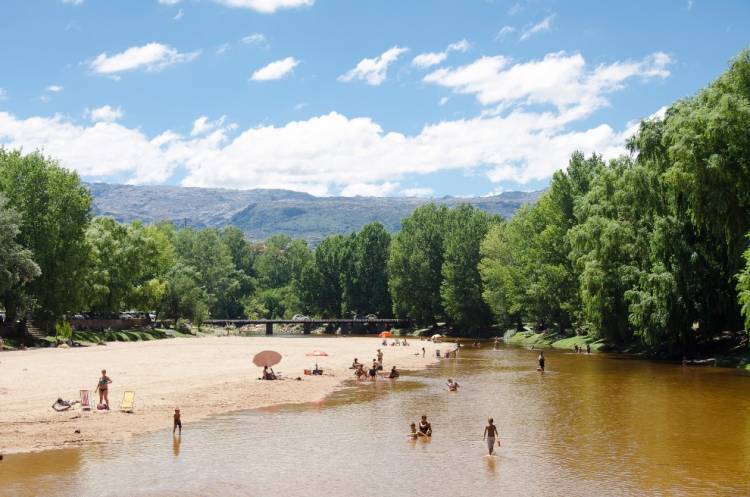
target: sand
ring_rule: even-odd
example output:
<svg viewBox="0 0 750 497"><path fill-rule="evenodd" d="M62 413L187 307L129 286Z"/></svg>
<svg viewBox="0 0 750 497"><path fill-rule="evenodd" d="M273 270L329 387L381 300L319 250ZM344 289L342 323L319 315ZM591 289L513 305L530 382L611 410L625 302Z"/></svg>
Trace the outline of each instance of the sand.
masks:
<svg viewBox="0 0 750 497"><path fill-rule="evenodd" d="M395 365L400 369L420 369L434 361L436 347L447 347L411 339L408 347L380 347L380 339L372 337L204 337L200 338L180 338L134 343L110 343L105 346L63 349L38 349L0 353L0 453L26 452L105 442L126 440L136 434L159 430L171 430L174 407L181 408L184 429L189 430L191 423L215 414L281 404L319 401L354 378L349 368L354 357L367 364L371 363L379 347L383 350L385 370ZM50 407L58 397L68 400L79 400L79 389L94 389L103 367L112 381L109 391L110 411L82 411L78 405L68 411L56 412ZM288 378L301 376L302 380L258 381L261 371L250 362L254 354L263 350L275 350L282 354L283 360L275 369ZM304 376L302 370L314 367L315 359L304 354L315 349L325 350L330 356L319 358L319 364L327 373L323 376ZM135 409L133 413L120 413L119 408L124 390L135 390ZM420 354L423 346L427 349L425 358Z"/></svg>

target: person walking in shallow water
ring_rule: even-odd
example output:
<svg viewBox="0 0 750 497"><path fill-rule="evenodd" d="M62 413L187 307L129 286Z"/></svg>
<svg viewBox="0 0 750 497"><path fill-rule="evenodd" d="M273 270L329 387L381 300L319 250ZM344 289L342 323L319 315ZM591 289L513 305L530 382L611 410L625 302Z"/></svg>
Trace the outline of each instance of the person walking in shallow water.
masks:
<svg viewBox="0 0 750 497"><path fill-rule="evenodd" d="M538 371L543 372L545 371L545 359L543 351L540 351L540 353L538 357Z"/></svg>
<svg viewBox="0 0 750 497"><path fill-rule="evenodd" d="M483 438L487 443L488 451L489 455L493 455L494 451L494 446L496 439L496 437L499 438L499 435L496 427L494 424L493 418L488 418L488 426L485 427Z"/></svg>

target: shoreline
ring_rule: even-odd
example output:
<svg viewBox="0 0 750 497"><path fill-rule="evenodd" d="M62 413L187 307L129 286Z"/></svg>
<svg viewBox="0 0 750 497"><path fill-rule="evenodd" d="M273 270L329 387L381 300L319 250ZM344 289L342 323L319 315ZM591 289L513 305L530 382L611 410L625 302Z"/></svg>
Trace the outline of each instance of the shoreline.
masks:
<svg viewBox="0 0 750 497"><path fill-rule="evenodd" d="M135 435L171 429L174 408L181 408L183 427L218 414L288 404L315 403L344 387L354 377L349 367L354 357L368 365L380 347L383 351L385 371L395 364L400 370L420 370L436 362L435 349L444 349L447 345L411 339L410 346L382 347L378 337L307 337L216 337L182 338L143 342L115 342L106 346L63 349L49 348L0 353L0 377L4 380L0 390L0 455L36 452L127 440ZM110 411L82 411L78 404L67 411L57 412L50 408L55 399L79 400L79 387L93 390L102 367L114 381L110 387ZM282 353L283 360L275 369L289 379L277 381L259 381L260 371L251 361L253 354L268 349ZM304 355L315 348L326 351L330 356L318 358L319 364L327 373L322 376L304 376L303 369L313 367L316 358ZM119 408L124 390L135 391L135 413L121 413ZM425 358L420 354L423 346L426 351Z"/></svg>

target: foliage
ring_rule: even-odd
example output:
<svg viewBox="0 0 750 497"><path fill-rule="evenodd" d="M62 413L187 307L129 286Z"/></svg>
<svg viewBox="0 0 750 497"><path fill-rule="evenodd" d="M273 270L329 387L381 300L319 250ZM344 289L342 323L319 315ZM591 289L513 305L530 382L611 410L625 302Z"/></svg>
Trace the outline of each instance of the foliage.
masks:
<svg viewBox="0 0 750 497"><path fill-rule="evenodd" d="M24 287L41 273L39 266L33 260L33 255L29 249L25 248L16 241L20 228L21 218L18 212L7 206L7 200L0 192L0 302L14 301L14 296L27 295ZM30 303L21 301L17 310L24 312Z"/></svg>
<svg viewBox="0 0 750 497"><path fill-rule="evenodd" d="M39 153L24 155L19 151L10 151L0 148L0 191L8 198L8 205L20 214L20 224L16 242L33 253L33 259L42 273L25 285L16 285L3 295L3 304L10 320L14 320L23 307L23 302L33 302L32 310L38 326L50 328L66 311L79 308L83 302L82 282L89 254L85 239L85 232L90 218L91 196L81 183L77 174L62 168L53 160L45 157Z"/></svg>
<svg viewBox="0 0 750 497"><path fill-rule="evenodd" d="M413 319L422 324L435 324L445 315L439 290L443 280L442 270L444 259L444 240L448 211L446 207L433 204L428 204L418 208L408 217L403 220L401 230L393 237L388 262L389 286L393 301L394 314L399 317Z"/></svg>
<svg viewBox="0 0 750 497"><path fill-rule="evenodd" d="M464 333L478 333L491 322L491 312L482 298L483 286L478 267L480 256L480 245L492 225L500 220L468 205L462 205L449 212L445 222L444 259L442 270L443 280L439 291L448 321Z"/></svg>
<svg viewBox="0 0 750 497"><path fill-rule="evenodd" d="M55 324L56 337L63 342L67 342L71 339L73 335L73 331L69 321L63 320Z"/></svg>

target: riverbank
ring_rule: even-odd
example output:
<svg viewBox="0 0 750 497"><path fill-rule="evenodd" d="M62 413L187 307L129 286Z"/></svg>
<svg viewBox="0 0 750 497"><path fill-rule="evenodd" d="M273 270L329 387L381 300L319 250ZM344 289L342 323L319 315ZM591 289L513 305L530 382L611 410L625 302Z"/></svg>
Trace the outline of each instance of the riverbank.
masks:
<svg viewBox="0 0 750 497"><path fill-rule="evenodd" d="M366 364L371 362L380 346L380 339L372 337L199 337L129 343L117 342L106 345L65 349L49 348L0 353L0 404L0 453L36 451L112 441L126 440L136 434L171 428L174 408L180 407L185 428L189 430L190 423L216 414L281 404L314 402L321 400L353 377L349 367L354 357ZM82 412L79 406L57 413L50 407L56 399L79 400L79 389L94 389L102 367L113 381L109 391L111 411ZM421 369L434 361L436 344L411 339L411 346L383 347L385 368L395 365L400 369ZM259 381L260 370L250 362L254 354L267 349L279 351L284 359L275 369L288 378L302 377L302 380ZM325 350L330 356L317 358L327 374L323 376L305 376L302 370L314 367L315 358L304 355L315 349ZM118 412L124 390L135 391L135 410L132 414ZM425 359L421 353L421 347L426 347Z"/></svg>
<svg viewBox="0 0 750 497"><path fill-rule="evenodd" d="M661 359L641 350L619 350L602 340L596 340L586 336L562 337L545 333L529 333L519 332L507 339L506 343L519 346L541 348L551 348L563 350L573 350L576 344L585 350L587 345L590 345L592 352L610 352L626 354L633 356L640 356L654 360ZM746 347L726 350L711 354L688 358L691 364L702 365L710 365L722 367L745 369L750 372L750 351Z"/></svg>

